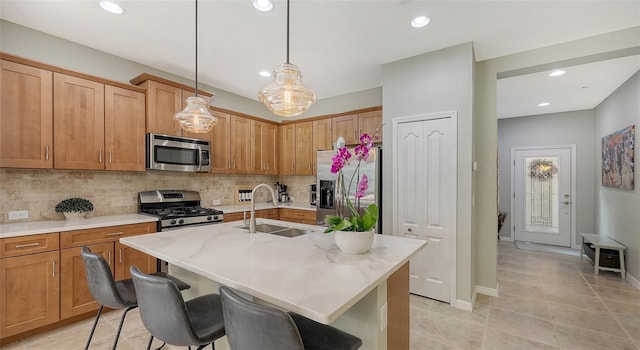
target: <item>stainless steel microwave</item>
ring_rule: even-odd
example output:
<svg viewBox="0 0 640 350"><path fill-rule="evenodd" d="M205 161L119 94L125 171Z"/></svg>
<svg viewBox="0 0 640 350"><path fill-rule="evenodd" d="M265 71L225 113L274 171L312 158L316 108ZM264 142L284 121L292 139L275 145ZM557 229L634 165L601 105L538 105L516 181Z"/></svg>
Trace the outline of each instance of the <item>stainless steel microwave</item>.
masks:
<svg viewBox="0 0 640 350"><path fill-rule="evenodd" d="M146 134L146 168L153 170L184 171L193 172L206 172L210 170L210 142L206 140L181 137L151 133Z"/></svg>

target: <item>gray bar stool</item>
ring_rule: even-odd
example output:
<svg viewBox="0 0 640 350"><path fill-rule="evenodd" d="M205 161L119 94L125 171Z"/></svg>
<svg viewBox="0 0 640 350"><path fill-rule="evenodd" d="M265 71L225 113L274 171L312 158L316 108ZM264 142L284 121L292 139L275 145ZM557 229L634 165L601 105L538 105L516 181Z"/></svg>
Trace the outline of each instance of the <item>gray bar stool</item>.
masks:
<svg viewBox="0 0 640 350"><path fill-rule="evenodd" d="M224 286L220 289L226 334L231 350L251 350L256 349L271 350L355 350L362 346L361 339L330 326L322 324L294 313L287 313L272 307L251 302L238 294L228 287Z"/></svg>
<svg viewBox="0 0 640 350"><path fill-rule="evenodd" d="M177 286L171 279L144 274L133 265L130 269L132 278L138 298L141 318L146 329L155 337L169 344L179 346L186 346L197 345L199 350L210 344L215 349L214 341L225 335L224 324L220 296L216 294L207 294L185 302ZM152 340L151 339L146 349L150 349Z"/></svg>
<svg viewBox="0 0 640 350"><path fill-rule="evenodd" d="M93 336L100 317L104 307L115 309L126 308L121 318L115 339L114 338L113 349L116 349L118 341L123 325L127 313L138 306L134 287L131 279L116 281L107 262L102 255L95 254L87 247L81 247L81 255L84 263L88 286L93 297L97 301L100 306L90 334L85 347L85 350L89 348ZM180 290L190 289L190 285L164 273L160 272L153 274L172 279L177 285Z"/></svg>

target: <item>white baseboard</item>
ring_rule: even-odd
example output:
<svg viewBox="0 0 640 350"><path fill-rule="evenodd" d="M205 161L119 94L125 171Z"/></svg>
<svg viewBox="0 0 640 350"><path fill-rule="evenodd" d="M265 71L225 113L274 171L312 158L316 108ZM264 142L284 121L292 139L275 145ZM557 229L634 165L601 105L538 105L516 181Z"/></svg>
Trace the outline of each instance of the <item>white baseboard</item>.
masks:
<svg viewBox="0 0 640 350"><path fill-rule="evenodd" d="M467 301L457 299L456 302L455 307L458 309L465 311L471 312L473 309L472 303Z"/></svg>
<svg viewBox="0 0 640 350"><path fill-rule="evenodd" d="M483 286L478 286L478 284L475 288L474 295L474 300L476 294L481 294L493 297L499 297L499 286L497 283L496 288L491 288Z"/></svg>
<svg viewBox="0 0 640 350"><path fill-rule="evenodd" d="M640 289L640 281L633 276L631 275L627 272L626 275L626 279L633 285L637 288Z"/></svg>

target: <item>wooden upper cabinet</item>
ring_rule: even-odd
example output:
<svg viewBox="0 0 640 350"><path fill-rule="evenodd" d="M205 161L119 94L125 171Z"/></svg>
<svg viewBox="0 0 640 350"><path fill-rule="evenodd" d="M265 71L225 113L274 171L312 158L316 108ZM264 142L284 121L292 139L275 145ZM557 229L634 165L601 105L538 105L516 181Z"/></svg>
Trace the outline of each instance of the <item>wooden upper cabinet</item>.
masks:
<svg viewBox="0 0 640 350"><path fill-rule="evenodd" d="M251 154L252 152L251 172L255 174L277 174L278 169L277 162L277 126L273 124L252 120L251 121L251 137L252 141Z"/></svg>
<svg viewBox="0 0 640 350"><path fill-rule="evenodd" d="M148 80L140 86L147 88L146 101L146 131L150 133L156 133L177 136L182 136L178 124L173 117L175 113L180 112L182 105L182 89L150 80Z"/></svg>
<svg viewBox="0 0 640 350"><path fill-rule="evenodd" d="M376 129L380 129L379 139L374 140L375 143L382 142L382 110L377 110L358 114L358 124L359 134L366 133L372 136L375 132Z"/></svg>
<svg viewBox="0 0 640 350"><path fill-rule="evenodd" d="M332 119L327 118L313 121L313 151L324 150L333 150L333 144L335 141L332 134Z"/></svg>
<svg viewBox="0 0 640 350"><path fill-rule="evenodd" d="M106 155L105 170L136 171L145 171L145 94L107 85L105 85L105 145Z"/></svg>
<svg viewBox="0 0 640 350"><path fill-rule="evenodd" d="M279 175L295 175L296 151L296 124L287 124L279 126L279 142L278 146L279 150Z"/></svg>
<svg viewBox="0 0 640 350"><path fill-rule="evenodd" d="M0 116L0 167L37 168L53 168L53 72L3 60L0 60L0 89L1 93Z"/></svg>
<svg viewBox="0 0 640 350"><path fill-rule="evenodd" d="M211 111L214 116L218 119L218 123L213 128L209 135L211 148L210 153L211 173L229 173L231 167L230 156L231 158L230 149L230 145L231 141L230 136L230 114L216 111Z"/></svg>
<svg viewBox="0 0 640 350"><path fill-rule="evenodd" d="M231 172L239 174L247 174L251 173L251 139L250 120L246 118L234 115L231 115L231 123L230 127L231 137Z"/></svg>
<svg viewBox="0 0 640 350"><path fill-rule="evenodd" d="M54 167L60 169L85 169L100 170L104 169L105 154L104 145L104 84L91 81L54 72Z"/></svg>
<svg viewBox="0 0 640 350"><path fill-rule="evenodd" d="M337 140L340 136L344 138L346 145L353 145L359 143L358 137L359 139L358 130L359 128L357 114L353 115L348 115L337 117L332 118L332 140Z"/></svg>
<svg viewBox="0 0 640 350"><path fill-rule="evenodd" d="M315 151L313 151L313 122L296 123L295 148L295 175L312 175L314 172L313 164L315 159Z"/></svg>

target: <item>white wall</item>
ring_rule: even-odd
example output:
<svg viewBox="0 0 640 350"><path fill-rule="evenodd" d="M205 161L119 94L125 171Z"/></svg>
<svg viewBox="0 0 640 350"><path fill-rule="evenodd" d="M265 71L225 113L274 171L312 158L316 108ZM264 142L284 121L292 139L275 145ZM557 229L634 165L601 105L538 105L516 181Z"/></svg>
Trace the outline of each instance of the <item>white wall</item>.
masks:
<svg viewBox="0 0 640 350"><path fill-rule="evenodd" d="M627 247L627 267L629 274L640 280L640 172L637 142L639 138L637 131L640 127L640 72L637 72L599 105L595 108L595 133L594 141L596 145L594 159L596 166L595 172L596 184L596 221L597 233L609 235ZM623 190L601 186L601 138L611 133L626 127L630 125L636 125L636 133L634 190Z"/></svg>
<svg viewBox="0 0 640 350"><path fill-rule="evenodd" d="M385 140L383 150L383 158L388 165L393 153L392 122L393 118L454 110L458 111L457 214L457 300L471 301L474 285L473 279L471 231L471 169L473 109L473 67L475 63L472 43L467 43L386 64L383 67L383 115ZM392 192L393 188L392 169L386 165L383 169L383 208L392 208ZM392 210L383 210L383 231L395 233L392 224Z"/></svg>
<svg viewBox="0 0 640 350"><path fill-rule="evenodd" d="M595 147L593 138L595 118L594 110L576 111L515 118L498 119L499 191L500 195L499 210L508 213L503 227L500 233L501 237L511 237L511 221L513 217L510 208L512 199L510 185L513 167L511 161L511 147L560 145L576 144L576 175L577 185L573 203L576 207L576 232L594 232L595 226L594 214L595 206L594 151ZM579 236L574 244L580 243Z"/></svg>

